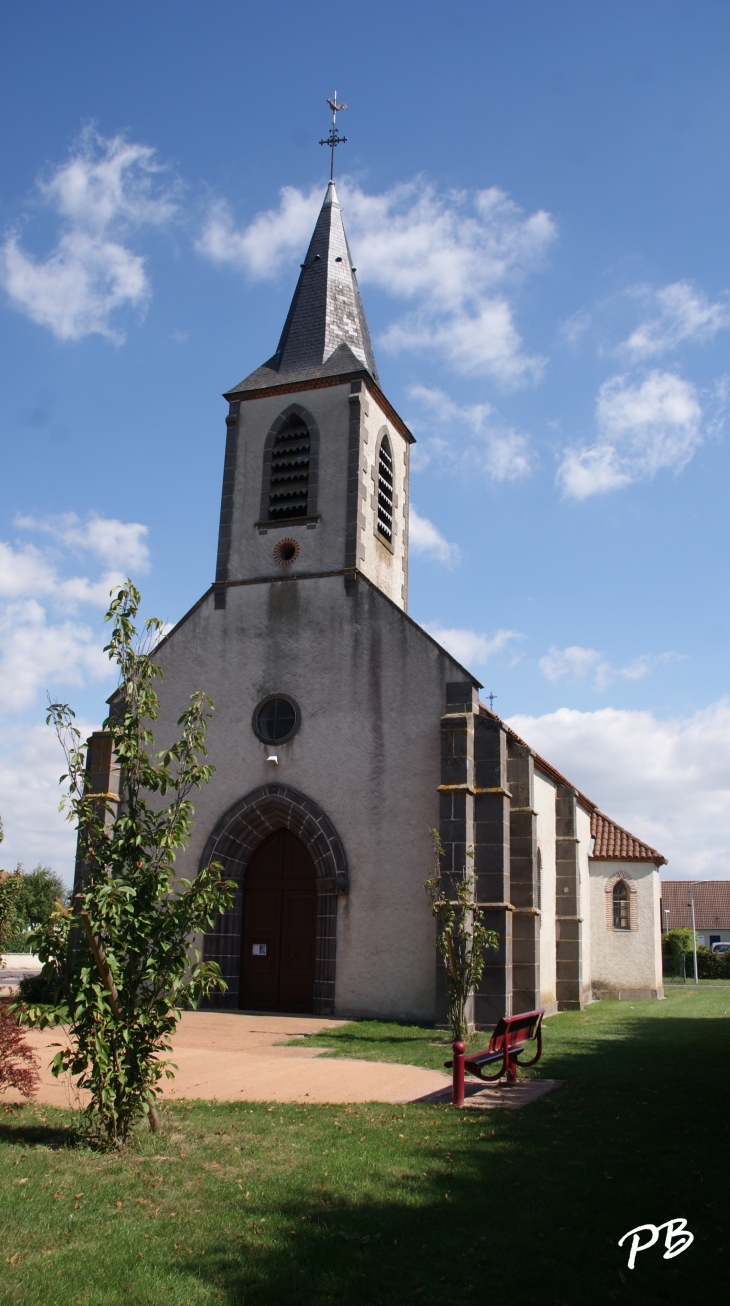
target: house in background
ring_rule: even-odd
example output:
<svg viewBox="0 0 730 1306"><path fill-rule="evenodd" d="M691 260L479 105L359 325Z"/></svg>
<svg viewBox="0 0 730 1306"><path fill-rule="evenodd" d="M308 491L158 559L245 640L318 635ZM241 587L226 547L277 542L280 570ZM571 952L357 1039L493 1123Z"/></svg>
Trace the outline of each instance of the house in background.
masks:
<svg viewBox="0 0 730 1306"><path fill-rule="evenodd" d="M696 883L694 892L695 914L695 925L698 945L711 950L715 942L730 942L730 880ZM679 928L692 928L690 888L692 881L666 880L661 883L662 928L664 932Z"/></svg>

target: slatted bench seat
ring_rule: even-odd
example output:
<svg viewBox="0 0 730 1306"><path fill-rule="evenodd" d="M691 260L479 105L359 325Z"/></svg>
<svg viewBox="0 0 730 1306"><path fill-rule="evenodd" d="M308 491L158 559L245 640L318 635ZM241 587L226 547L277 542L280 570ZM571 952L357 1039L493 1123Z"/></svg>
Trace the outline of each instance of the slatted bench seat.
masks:
<svg viewBox="0 0 730 1306"><path fill-rule="evenodd" d="M500 1019L491 1037L488 1047L485 1051L465 1056L464 1069L485 1082L493 1082L505 1076L508 1084L517 1082L517 1065L525 1067L534 1065L540 1058L542 1050L541 1027L545 1009L540 1009ZM526 1044L535 1041L537 1050L530 1060L517 1060L527 1051ZM500 1062L499 1068L495 1074L487 1075L482 1073L483 1067ZM452 1059L444 1064L448 1068L452 1068L453 1063Z"/></svg>

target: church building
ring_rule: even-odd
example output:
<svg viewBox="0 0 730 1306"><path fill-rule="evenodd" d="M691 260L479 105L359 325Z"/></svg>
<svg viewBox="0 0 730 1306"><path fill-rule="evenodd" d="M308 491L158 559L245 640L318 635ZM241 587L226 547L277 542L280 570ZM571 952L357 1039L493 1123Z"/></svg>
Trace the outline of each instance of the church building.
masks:
<svg viewBox="0 0 730 1306"><path fill-rule="evenodd" d="M408 615L409 460L414 437L383 393L333 181L327 190L275 354L229 391L217 564L214 584L164 639L155 658L164 669L157 736L162 747L193 692L204 689L216 702L207 742L215 776L197 796L192 846L179 859L181 875L190 876L214 857L238 886L233 905L203 941L205 957L219 962L229 989L212 1002L222 1008L431 1023L445 1019L443 979L425 881L434 871L433 829L439 830L447 872L473 869L485 925L499 933L500 952L490 952L469 1016L478 1028L525 1009L579 1009L595 998L662 998L659 868L666 859L613 822L479 700L480 681Z"/></svg>

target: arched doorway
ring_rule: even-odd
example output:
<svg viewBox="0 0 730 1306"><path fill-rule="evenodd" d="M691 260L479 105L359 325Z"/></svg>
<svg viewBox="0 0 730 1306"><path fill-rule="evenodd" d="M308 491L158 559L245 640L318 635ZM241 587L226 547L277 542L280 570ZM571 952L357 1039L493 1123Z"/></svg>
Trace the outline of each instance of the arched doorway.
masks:
<svg viewBox="0 0 730 1306"><path fill-rule="evenodd" d="M244 1009L297 1012L312 1012L314 991L317 914L316 874L313 861L303 844L286 829L280 828L263 840L251 856L245 875L243 898L239 1007Z"/></svg>
<svg viewBox="0 0 730 1306"><path fill-rule="evenodd" d="M199 864L202 869L215 860L222 865L225 876L236 883L237 889L231 908L217 916L203 943L204 959L218 964L227 986L226 992L213 994L204 1002L206 1007L233 1010L241 1008L240 985L242 970L242 925L245 885L251 861L274 831L285 830L302 843L315 867L317 902L316 953L313 1014L329 1017L335 1014L335 984L336 972L338 899L348 892L348 870L345 850L337 832L327 815L312 798L291 786L272 782L251 791L238 800L221 815L207 839Z"/></svg>

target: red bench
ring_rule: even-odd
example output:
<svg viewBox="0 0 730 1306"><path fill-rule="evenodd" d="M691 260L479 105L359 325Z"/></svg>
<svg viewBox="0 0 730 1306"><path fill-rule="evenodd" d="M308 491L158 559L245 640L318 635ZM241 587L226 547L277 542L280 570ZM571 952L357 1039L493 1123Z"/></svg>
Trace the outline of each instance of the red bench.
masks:
<svg viewBox="0 0 730 1306"><path fill-rule="evenodd" d="M465 1056L465 1045L457 1042L453 1045L454 1059L445 1063L446 1068L454 1068L454 1103L461 1105L463 1101L463 1081L464 1069L485 1082L493 1082L505 1076L507 1084L514 1084L517 1080L517 1065L526 1067L534 1065L540 1058L542 1051L541 1027L544 1014L544 1008L500 1019L485 1051ZM526 1044L532 1041L536 1042L536 1052L529 1061L518 1060L527 1049ZM482 1067L500 1062L499 1068L495 1074L483 1075Z"/></svg>

